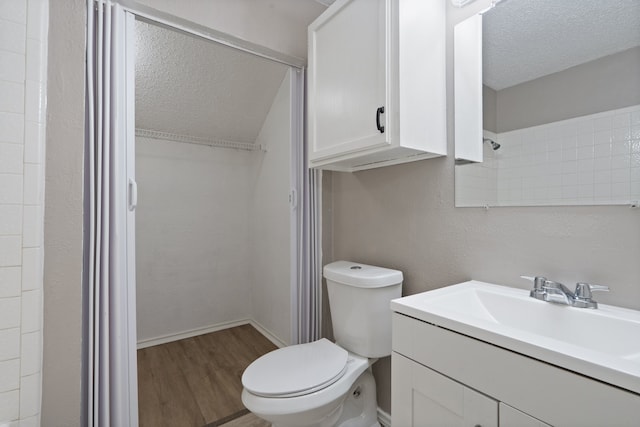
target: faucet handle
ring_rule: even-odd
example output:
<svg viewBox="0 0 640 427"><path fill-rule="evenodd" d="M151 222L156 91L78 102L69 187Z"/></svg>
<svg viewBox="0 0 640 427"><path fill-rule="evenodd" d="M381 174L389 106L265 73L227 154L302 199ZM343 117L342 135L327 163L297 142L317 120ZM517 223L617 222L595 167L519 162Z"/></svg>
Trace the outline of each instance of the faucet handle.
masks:
<svg viewBox="0 0 640 427"><path fill-rule="evenodd" d="M602 285L595 285L581 282L577 282L575 292L575 297L579 299L586 300L590 300L592 296L592 291L603 291L607 292L610 290L608 286Z"/></svg>
<svg viewBox="0 0 640 427"><path fill-rule="evenodd" d="M546 277L538 276L533 277L529 276L523 276L519 276L523 279L531 281L534 285L534 289L537 290L542 290L542 288L547 280L547 278Z"/></svg>
<svg viewBox="0 0 640 427"><path fill-rule="evenodd" d="M539 276L532 277L528 276L519 276L523 279L533 282L534 287L530 292L530 297L542 300L546 292L544 288L544 284L548 281L545 277Z"/></svg>

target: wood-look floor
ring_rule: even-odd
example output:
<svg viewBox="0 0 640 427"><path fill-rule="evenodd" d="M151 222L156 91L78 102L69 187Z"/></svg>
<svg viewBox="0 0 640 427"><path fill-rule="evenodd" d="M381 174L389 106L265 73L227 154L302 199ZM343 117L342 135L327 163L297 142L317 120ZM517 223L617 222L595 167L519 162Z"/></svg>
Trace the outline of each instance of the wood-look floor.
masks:
<svg viewBox="0 0 640 427"><path fill-rule="evenodd" d="M138 350L139 426L144 427L202 427L208 424L221 425L217 423L236 414L243 415L245 410L241 400L241 376L245 368L258 357L277 347L250 325L244 325L225 330ZM258 427L270 425L255 419L248 425Z"/></svg>

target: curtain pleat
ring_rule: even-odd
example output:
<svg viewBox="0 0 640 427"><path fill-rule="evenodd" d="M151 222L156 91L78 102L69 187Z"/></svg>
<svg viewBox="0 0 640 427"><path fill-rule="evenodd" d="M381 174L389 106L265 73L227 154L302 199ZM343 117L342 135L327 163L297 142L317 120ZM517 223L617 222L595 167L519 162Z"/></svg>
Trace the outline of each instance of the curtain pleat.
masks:
<svg viewBox="0 0 640 427"><path fill-rule="evenodd" d="M122 390L128 390L127 377L120 374L125 360L117 353L118 341L123 339L118 322L119 309L117 297L120 288L128 286L122 279L124 267L118 261L126 249L126 235L119 233L126 214L116 199L124 194L120 184L123 159L120 153L127 141L122 137L120 112L116 110L117 101L124 93L123 51L122 34L123 9L113 2L106 0L87 0L86 126L85 148L87 152L85 169L87 186L85 190L87 235L84 242L87 246L85 290L88 294L86 310L87 334L86 361L86 424L93 427L130 426L127 409L120 403Z"/></svg>
<svg viewBox="0 0 640 427"><path fill-rule="evenodd" d="M303 193L301 206L303 210L302 214L300 263L300 274L298 294L298 317L299 321L298 336L298 343L304 343L311 342L321 338L322 277L321 226L321 171L304 167Z"/></svg>

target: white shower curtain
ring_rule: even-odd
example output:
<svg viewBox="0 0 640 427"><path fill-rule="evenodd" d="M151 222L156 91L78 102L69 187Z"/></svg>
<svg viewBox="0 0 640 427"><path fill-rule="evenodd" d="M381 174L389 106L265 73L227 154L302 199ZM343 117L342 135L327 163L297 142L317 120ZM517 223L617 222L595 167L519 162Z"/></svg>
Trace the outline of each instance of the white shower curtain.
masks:
<svg viewBox="0 0 640 427"><path fill-rule="evenodd" d="M127 167L127 133L131 124L132 113L127 103L127 20L132 19L119 5L107 0L87 0L87 27L85 177L85 331L84 389L86 401L83 416L83 425L99 427L137 425L137 388L136 375L135 352L129 349L135 342L135 311L131 309L128 282L132 277L132 254L128 249L127 226L131 219L128 208L132 209L132 201L128 199L128 172L133 166Z"/></svg>
<svg viewBox="0 0 640 427"><path fill-rule="evenodd" d="M321 189L322 171L304 167L304 175L302 205L302 237L299 266L300 272L298 295L298 343L307 343L321 338L322 283L321 220ZM305 151L305 164L307 164Z"/></svg>

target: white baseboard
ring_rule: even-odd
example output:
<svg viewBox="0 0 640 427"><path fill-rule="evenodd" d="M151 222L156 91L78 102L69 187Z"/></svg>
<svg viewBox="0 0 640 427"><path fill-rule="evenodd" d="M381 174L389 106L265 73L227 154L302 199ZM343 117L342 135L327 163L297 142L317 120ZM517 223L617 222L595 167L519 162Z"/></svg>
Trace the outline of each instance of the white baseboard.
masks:
<svg viewBox="0 0 640 427"><path fill-rule="evenodd" d="M165 335L158 337L141 340L137 342L137 349L141 349L197 336L243 325L250 324L270 341L280 348L285 347L287 344L278 338L266 328L254 320L252 319L240 319L242 320L229 321L201 328L194 329L177 333Z"/></svg>
<svg viewBox="0 0 640 427"><path fill-rule="evenodd" d="M255 320L251 319L248 323L249 323L264 336L268 339L279 348L282 348L288 346L285 342L276 337L273 333L266 328Z"/></svg>
<svg viewBox="0 0 640 427"><path fill-rule="evenodd" d="M378 407L377 412L378 416L378 420L382 426L383 427L391 427L391 418L390 414L384 411Z"/></svg>
<svg viewBox="0 0 640 427"><path fill-rule="evenodd" d="M250 319L242 319L240 320L225 322L201 328L194 329L177 333L165 335L158 337L146 339L138 341L137 346L138 349L154 346L193 337L234 327L252 323Z"/></svg>

